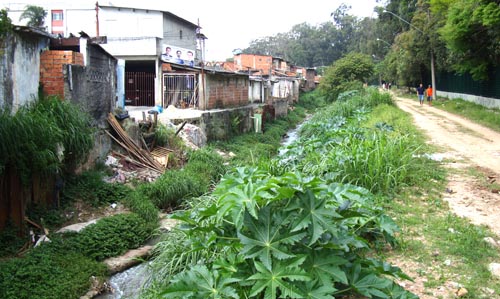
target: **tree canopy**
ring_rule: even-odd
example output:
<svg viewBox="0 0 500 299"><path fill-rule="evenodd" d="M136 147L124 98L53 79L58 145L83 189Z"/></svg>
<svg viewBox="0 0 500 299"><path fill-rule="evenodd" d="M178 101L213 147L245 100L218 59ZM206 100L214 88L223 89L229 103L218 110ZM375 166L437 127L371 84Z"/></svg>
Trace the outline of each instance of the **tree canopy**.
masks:
<svg viewBox="0 0 500 299"><path fill-rule="evenodd" d="M25 9L21 15L19 20L22 21L20 20L28 19L27 25L32 27L36 27L39 28L43 27L45 18L47 16L47 12L45 11L43 7L41 7L33 5L26 5Z"/></svg>

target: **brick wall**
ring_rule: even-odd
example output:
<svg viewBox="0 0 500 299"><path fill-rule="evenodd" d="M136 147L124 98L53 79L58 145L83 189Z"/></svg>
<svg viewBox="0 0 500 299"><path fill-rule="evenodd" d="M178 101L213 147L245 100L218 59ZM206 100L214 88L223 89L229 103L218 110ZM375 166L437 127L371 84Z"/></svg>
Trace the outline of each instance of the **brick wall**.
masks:
<svg viewBox="0 0 500 299"><path fill-rule="evenodd" d="M207 75L207 81L208 109L221 108L241 107L249 104L248 90L249 86L249 82L248 77L242 76L224 76L215 74Z"/></svg>
<svg viewBox="0 0 500 299"><path fill-rule="evenodd" d="M236 69L245 71L249 68L254 69L261 70L265 73L268 73L271 67L272 63L272 57L263 55L245 54L240 54L235 56Z"/></svg>
<svg viewBox="0 0 500 299"><path fill-rule="evenodd" d="M40 59L40 81L43 87L43 91L45 95L57 95L64 99L64 82L63 65L66 64L84 65L83 54L71 51L60 51L50 50L42 53Z"/></svg>

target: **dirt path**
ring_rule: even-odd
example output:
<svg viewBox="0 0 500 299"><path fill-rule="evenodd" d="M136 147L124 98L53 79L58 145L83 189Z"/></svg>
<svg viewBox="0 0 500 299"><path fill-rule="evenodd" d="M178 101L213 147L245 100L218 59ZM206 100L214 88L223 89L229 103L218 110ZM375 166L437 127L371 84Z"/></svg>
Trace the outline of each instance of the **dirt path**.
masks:
<svg viewBox="0 0 500 299"><path fill-rule="evenodd" d="M467 217L475 224L488 226L500 237L500 191L487 186L494 182L500 183L500 134L496 132L460 117L427 105L420 106L418 101L397 97L396 103L400 109L409 113L413 116L416 125L423 130L428 137L428 142L438 146L443 149L442 158L447 167L454 168L461 171L452 171L444 198L457 215ZM467 168L474 168L481 174L482 178L468 174Z"/></svg>

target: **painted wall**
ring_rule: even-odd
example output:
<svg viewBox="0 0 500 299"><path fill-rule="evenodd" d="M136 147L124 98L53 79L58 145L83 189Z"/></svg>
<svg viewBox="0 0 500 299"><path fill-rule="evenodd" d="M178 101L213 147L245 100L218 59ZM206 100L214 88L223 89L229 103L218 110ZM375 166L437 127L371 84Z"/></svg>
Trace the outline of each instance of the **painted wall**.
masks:
<svg viewBox="0 0 500 299"><path fill-rule="evenodd" d="M10 107L14 113L20 107L38 98L38 92L40 76L40 52L48 46L49 40L48 38L37 34L21 32L14 32L0 41L0 109Z"/></svg>
<svg viewBox="0 0 500 299"><path fill-rule="evenodd" d="M446 97L450 99L458 98L484 106L490 108L500 108L500 99L490 98L480 96L472 95L457 93L441 91L438 90L436 91L439 97Z"/></svg>

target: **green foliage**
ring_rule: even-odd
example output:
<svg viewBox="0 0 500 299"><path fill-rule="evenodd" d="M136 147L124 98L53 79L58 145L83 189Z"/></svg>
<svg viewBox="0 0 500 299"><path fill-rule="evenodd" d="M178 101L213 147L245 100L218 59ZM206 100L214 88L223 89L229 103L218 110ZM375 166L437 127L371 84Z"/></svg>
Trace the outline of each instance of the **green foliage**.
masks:
<svg viewBox="0 0 500 299"><path fill-rule="evenodd" d="M158 146L167 147L171 149L183 149L183 142L181 138L177 136L175 136L175 130L162 124L158 124L158 125L155 130L155 137L156 143Z"/></svg>
<svg viewBox="0 0 500 299"><path fill-rule="evenodd" d="M0 12L0 38L6 36L6 34L12 31L12 22L10 18L8 16L8 11L5 9L1 9Z"/></svg>
<svg viewBox="0 0 500 299"><path fill-rule="evenodd" d="M103 277L106 273L106 269L105 265L74 252L62 253L55 255L43 248L32 251L26 256L22 258L14 259L4 262L0 262L0 297L6 299L36 299L59 298L78 298L89 290L91 285L90 276Z"/></svg>
<svg viewBox="0 0 500 299"><path fill-rule="evenodd" d="M20 229L14 225L9 221L0 233L0 258L10 256L16 255L17 251L21 249L25 242L24 238L19 237Z"/></svg>
<svg viewBox="0 0 500 299"><path fill-rule="evenodd" d="M90 125L90 117L71 103L52 98L38 101L28 106L22 107L13 116L7 108L0 113L0 162L0 174L5 168L10 168L20 176L26 184L34 173L54 173L69 164L83 160L93 145L92 129Z"/></svg>
<svg viewBox="0 0 500 299"><path fill-rule="evenodd" d="M152 201L147 198L140 192L140 188L137 189L128 193L124 201L124 203L130 210L138 215L148 223L154 226L158 223L158 215L159 211L157 207L153 203Z"/></svg>
<svg viewBox="0 0 500 299"><path fill-rule="evenodd" d="M368 55L357 53L350 53L335 62L332 66L328 68L319 86L321 94L327 97L331 101L337 100L338 95L343 92L354 89L360 89L373 72L374 68L374 65L371 59Z"/></svg>
<svg viewBox="0 0 500 299"><path fill-rule="evenodd" d="M138 215L133 214L121 214L101 219L95 224L89 226L84 229L78 234L73 241L78 251L86 256L96 260L102 260L106 258L119 255L124 253L131 248L136 248L143 244L152 235L152 226L147 224L145 220Z"/></svg>
<svg viewBox="0 0 500 299"><path fill-rule="evenodd" d="M21 15L19 20L28 19L27 26L42 28L44 24L45 18L47 15L47 11L45 11L43 7L41 7L33 5L26 5L25 9Z"/></svg>
<svg viewBox="0 0 500 299"><path fill-rule="evenodd" d="M200 196L208 192L211 184L219 180L220 176L225 173L226 170L223 164L223 159L215 152L208 148L204 148L197 151L191 152L188 156L188 162L183 169L167 171L155 181L153 183L142 185L137 190L151 201L158 207L163 209L168 208L177 208L183 204L188 198Z"/></svg>
<svg viewBox="0 0 500 299"><path fill-rule="evenodd" d="M500 50L498 46L500 35L498 28L500 25L500 8L497 1L489 0L476 1L474 0L461 0L450 3L447 12L446 25L440 29L440 34L445 41L454 62L454 68L461 73L469 72L475 80L484 80L488 79L488 72L490 68L499 65L500 57Z"/></svg>
<svg viewBox="0 0 500 299"><path fill-rule="evenodd" d="M186 236L182 243L162 242L161 248L178 248L174 250L165 250L173 255L160 254L153 263L158 265L181 258L183 262L170 265L156 284L168 282L162 293L168 298L228 298L220 294L235 298L259 297L268 298L290 297L311 298L311 292L326 299L342 293L387 295L394 284L387 276L408 279L399 269L364 257L365 250L369 248L370 239L391 240L397 227L377 206L366 190L352 186L333 183L311 177L304 177L296 172L285 173L280 176L273 176L259 168L239 168L225 176L214 191L215 200L205 202L188 211L175 213L174 218L184 221L179 232ZM186 255L205 258L185 260ZM410 293L404 292L399 298L404 298Z"/></svg>
<svg viewBox="0 0 500 299"><path fill-rule="evenodd" d="M103 180L104 176L104 173L97 171L86 171L79 175L69 177L66 182L62 190L61 198L64 203L71 203L81 199L82 201L90 204L95 207L98 207L110 204L110 203L121 202L131 190L129 186L117 183L107 183Z"/></svg>

